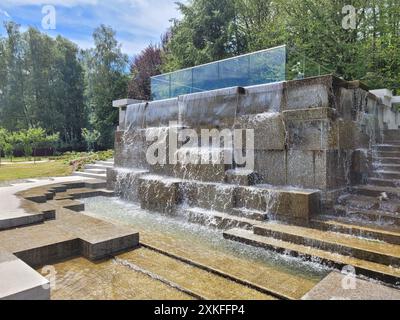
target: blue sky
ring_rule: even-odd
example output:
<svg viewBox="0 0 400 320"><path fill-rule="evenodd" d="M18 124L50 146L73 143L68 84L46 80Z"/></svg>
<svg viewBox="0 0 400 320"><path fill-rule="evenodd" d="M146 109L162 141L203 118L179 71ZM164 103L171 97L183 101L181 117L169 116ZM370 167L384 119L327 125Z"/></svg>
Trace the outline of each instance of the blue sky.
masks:
<svg viewBox="0 0 400 320"><path fill-rule="evenodd" d="M13 20L21 25L21 30L25 30L29 26L34 26L51 36L61 35L73 41L83 48L93 47L92 34L94 29L102 23L110 26L117 31L117 38L121 42L123 52L132 56L138 53L150 43L158 43L162 34L170 25L170 19L180 17L175 0L44 0L0 0L0 34L4 34L3 21L8 20ZM42 25L42 20L45 15L41 13L44 5L53 5L56 10L56 30L43 30Z"/></svg>

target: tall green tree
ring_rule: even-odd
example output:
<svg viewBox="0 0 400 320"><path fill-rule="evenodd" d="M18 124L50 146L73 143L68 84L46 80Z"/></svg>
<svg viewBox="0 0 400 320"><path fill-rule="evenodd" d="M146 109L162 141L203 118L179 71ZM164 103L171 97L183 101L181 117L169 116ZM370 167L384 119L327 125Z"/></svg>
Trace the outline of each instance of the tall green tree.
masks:
<svg viewBox="0 0 400 320"><path fill-rule="evenodd" d="M114 131L118 121L118 112L112 106L112 101L126 96L127 92L128 78L126 71L128 66L128 57L121 50L121 46L116 39L116 33L112 28L102 25L94 31L93 36L95 47L84 54L86 60L87 92L86 92L88 107L92 115L91 119L91 123L94 129L101 133L98 145L103 148L111 148L114 143Z"/></svg>
<svg viewBox="0 0 400 320"><path fill-rule="evenodd" d="M26 32L20 33L19 26L12 22L7 22L5 26L7 31L7 37L0 39L0 125L10 130L27 129L35 127L42 127L49 133L61 132L60 138L63 142L64 146L75 147L82 145L81 128L87 124L87 117L84 100L84 73L80 58L78 47L67 39L60 37L54 39L30 27Z"/></svg>
<svg viewBox="0 0 400 320"><path fill-rule="evenodd" d="M188 4L178 3L179 9L183 15L182 21L176 21L172 27L172 37L168 46L168 52L166 70L171 70L188 67L221 59L243 53L246 48L245 36L239 27L238 14L239 8L237 8L235 1L229 0L190 0Z"/></svg>
<svg viewBox="0 0 400 320"><path fill-rule="evenodd" d="M243 0L219 1L191 0L184 5L180 4L182 19L173 23L172 35L167 47L165 72L217 60L237 54L250 52L283 44L289 46L291 55L301 57L306 63L304 72L320 63L328 70L346 78L362 80L373 88L386 87L393 89L399 89L400 76L400 7L397 0ZM349 13L344 8L349 5L356 9L355 23L349 28L345 28L343 23Z"/></svg>
<svg viewBox="0 0 400 320"><path fill-rule="evenodd" d="M26 96L26 78L29 72L26 65L25 55L26 53L26 43L19 30L19 25L13 22L6 22L4 26L6 31L7 37L4 41L2 58L5 60L1 63L6 65L6 71L5 78L6 84L4 88L2 103L0 113L1 111L0 125L4 126L6 129L13 130L30 126L33 122L29 108L25 100Z"/></svg>

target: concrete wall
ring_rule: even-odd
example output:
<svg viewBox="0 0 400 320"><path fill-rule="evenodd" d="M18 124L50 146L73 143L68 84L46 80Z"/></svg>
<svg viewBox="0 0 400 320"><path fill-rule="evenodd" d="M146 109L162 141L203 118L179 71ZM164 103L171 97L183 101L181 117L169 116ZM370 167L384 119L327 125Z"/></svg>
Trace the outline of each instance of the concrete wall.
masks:
<svg viewBox="0 0 400 320"><path fill-rule="evenodd" d="M152 167L146 163L145 154L148 144L145 140L145 130L154 130L154 128L167 128L171 120L179 123L179 128L191 128L197 131L214 128L219 129L230 128L255 129L255 164L254 173L259 184L320 190L323 202L327 207L331 206L340 194L352 185L363 183L371 169L371 146L383 142L382 134L385 129L398 128L398 113L382 99L371 93L359 82L347 82L332 76L323 76L314 78L242 88L230 88L181 96L173 99L129 105L120 105L120 130L116 135L116 167L144 169L156 174L173 178L182 178L182 175L190 180L220 183L227 183L228 179L226 172L236 168L216 166L185 168L185 173L177 166ZM168 198L159 193L160 203L176 203L178 186L173 184L175 192L171 192ZM145 208L150 209L157 205L149 198L145 198L142 204Z"/></svg>

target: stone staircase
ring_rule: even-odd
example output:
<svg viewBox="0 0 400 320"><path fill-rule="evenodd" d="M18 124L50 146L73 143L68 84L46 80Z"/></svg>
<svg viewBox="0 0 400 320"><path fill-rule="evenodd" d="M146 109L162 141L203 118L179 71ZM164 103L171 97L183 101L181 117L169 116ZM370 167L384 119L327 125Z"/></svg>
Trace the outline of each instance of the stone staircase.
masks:
<svg viewBox="0 0 400 320"><path fill-rule="evenodd" d="M73 176L79 176L87 178L99 179L102 180L107 180L107 169L109 168L113 168L114 164L114 159L109 159L111 160L103 161L98 161L93 164L87 165L85 167L84 171L80 172L74 172Z"/></svg>
<svg viewBox="0 0 400 320"><path fill-rule="evenodd" d="M392 284L400 284L400 130L385 131L384 144L374 146L374 169L366 184L353 187L349 193L340 197L332 212L314 217L308 226L297 226L289 225L279 222L268 221L260 222L247 229L240 225L224 232L224 238L271 250L327 264L339 268L349 265L354 266L358 274L374 278Z"/></svg>

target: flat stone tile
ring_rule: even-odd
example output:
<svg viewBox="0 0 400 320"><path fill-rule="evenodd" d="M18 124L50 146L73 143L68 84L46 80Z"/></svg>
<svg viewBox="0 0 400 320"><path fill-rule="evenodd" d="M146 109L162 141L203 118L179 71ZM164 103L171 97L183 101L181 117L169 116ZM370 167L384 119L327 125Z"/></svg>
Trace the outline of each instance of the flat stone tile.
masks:
<svg viewBox="0 0 400 320"><path fill-rule="evenodd" d="M1 277L0 286L0 300L46 300L50 299L50 289L48 280L46 279L20 260L8 253L0 252L0 273Z"/></svg>
<svg viewBox="0 0 400 320"><path fill-rule="evenodd" d="M349 276L336 272L332 272L301 299L304 300L400 300L400 291L377 283L363 280L356 278L350 279Z"/></svg>

